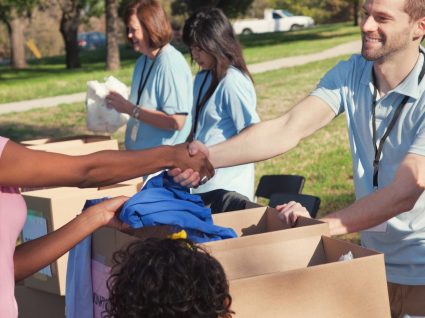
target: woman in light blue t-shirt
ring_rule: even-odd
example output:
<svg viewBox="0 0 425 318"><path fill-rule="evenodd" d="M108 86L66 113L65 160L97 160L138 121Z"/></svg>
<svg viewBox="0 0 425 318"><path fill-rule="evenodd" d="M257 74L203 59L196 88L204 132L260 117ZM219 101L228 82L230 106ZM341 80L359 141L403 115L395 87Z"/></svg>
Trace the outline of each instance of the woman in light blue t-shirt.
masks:
<svg viewBox="0 0 425 318"><path fill-rule="evenodd" d="M222 142L236 135L247 127L260 121L259 117L256 111L256 95L251 76L244 61L240 44L228 19L220 9L214 8L203 8L194 13L186 22L183 31L183 41L190 49L192 59L197 62L201 69L194 79L194 105L192 111L192 117L193 121L191 137L209 146ZM254 192L254 164L247 164L239 166L217 169L214 177L207 183L192 191L201 195L206 204L210 204L214 212L226 211L243 208L243 202L253 198ZM229 198L229 191L234 191L240 194L232 193Z"/></svg>
<svg viewBox="0 0 425 318"><path fill-rule="evenodd" d="M126 113L131 116L126 129L125 141L126 149L137 150L155 147L161 145L170 145L184 142L189 134L191 126L192 90L192 77L190 69L182 54L169 43L172 36L171 26L165 12L157 0L146 1L137 0L126 7L125 20L128 30L128 38L132 44L135 51L142 53L141 57L137 60L134 71L130 97L128 101L123 98L118 94L112 93L107 96L106 101L107 106L115 108L119 112Z"/></svg>

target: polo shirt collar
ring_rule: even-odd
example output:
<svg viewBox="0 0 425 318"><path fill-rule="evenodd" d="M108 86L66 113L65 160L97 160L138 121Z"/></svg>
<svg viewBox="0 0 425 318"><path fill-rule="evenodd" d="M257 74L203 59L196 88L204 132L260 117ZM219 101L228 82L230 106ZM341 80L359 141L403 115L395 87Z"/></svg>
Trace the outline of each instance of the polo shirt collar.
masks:
<svg viewBox="0 0 425 318"><path fill-rule="evenodd" d="M421 53L416 64L406 79L395 88L388 93L395 92L399 94L411 97L417 99L422 95L420 88L418 84L418 78L421 71L422 67L425 62L424 55L425 53L422 47L420 49ZM373 62L368 61L362 75L361 79L361 83L369 86L373 93L373 89L372 72ZM425 81L425 79L422 80Z"/></svg>

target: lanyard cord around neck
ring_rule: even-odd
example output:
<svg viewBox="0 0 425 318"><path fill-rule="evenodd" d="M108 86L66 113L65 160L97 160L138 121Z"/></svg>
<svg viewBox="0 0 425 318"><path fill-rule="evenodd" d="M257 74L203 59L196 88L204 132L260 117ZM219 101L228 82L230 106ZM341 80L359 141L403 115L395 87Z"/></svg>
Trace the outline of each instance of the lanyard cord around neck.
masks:
<svg viewBox="0 0 425 318"><path fill-rule="evenodd" d="M193 136L195 136L197 129L199 117L200 112L203 106L206 104L207 100L202 100L202 103L201 100L201 96L208 77L210 73L209 69L208 71L206 71L204 78L198 92L197 101L195 105L195 117L193 127Z"/></svg>
<svg viewBox="0 0 425 318"><path fill-rule="evenodd" d="M376 145L377 138L376 135L377 134L376 127L376 106L377 88L375 74L373 70L372 71L373 82L374 88L373 96L372 113L372 123L373 143L375 154L373 165L373 185L375 192L378 188L378 178L380 158L382 153L384 144L386 140L394 126L400 116L402 110L408 101L410 96L405 96L400 104L397 108L382 138L380 139L379 146ZM424 56L423 66L418 78L418 86L423 79L425 72L425 53L421 52Z"/></svg>
<svg viewBox="0 0 425 318"><path fill-rule="evenodd" d="M136 105L139 105L141 96L144 89L147 83L147 81L149 78L151 72L159 54L161 53L162 47L161 47L155 57L153 61L148 70L146 77L144 77L144 75L146 67L148 57L146 55L145 58L143 68L140 79L138 90L137 101Z"/></svg>

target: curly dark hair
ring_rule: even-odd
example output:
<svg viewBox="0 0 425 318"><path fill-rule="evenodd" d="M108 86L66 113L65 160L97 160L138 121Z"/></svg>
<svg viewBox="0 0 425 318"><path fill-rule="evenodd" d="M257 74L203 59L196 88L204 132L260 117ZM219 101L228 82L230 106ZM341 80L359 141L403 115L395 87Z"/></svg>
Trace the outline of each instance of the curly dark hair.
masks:
<svg viewBox="0 0 425 318"><path fill-rule="evenodd" d="M151 238L143 241L137 241L129 245L126 249L118 251L114 255L115 264L107 284L110 295L103 317L126 318L134 317L153 318L226 318L231 317L231 298L225 273L220 263L200 246L194 245L191 241L183 239L165 239Z"/></svg>

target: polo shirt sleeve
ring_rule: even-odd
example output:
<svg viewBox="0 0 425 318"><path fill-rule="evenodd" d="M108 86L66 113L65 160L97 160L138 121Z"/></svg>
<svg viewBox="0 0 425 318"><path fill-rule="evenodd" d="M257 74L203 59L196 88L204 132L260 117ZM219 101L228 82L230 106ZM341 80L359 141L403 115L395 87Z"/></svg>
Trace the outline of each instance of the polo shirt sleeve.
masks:
<svg viewBox="0 0 425 318"><path fill-rule="evenodd" d="M309 95L318 97L328 104L329 106L335 113L337 115L343 112L344 110L342 92L348 77L354 71L353 68L354 63L352 58L347 61L341 61L323 76L320 81L316 88Z"/></svg>
<svg viewBox="0 0 425 318"><path fill-rule="evenodd" d="M422 120L417 121L420 123L416 134L415 139L409 150L409 153L412 153L420 155L425 156L425 103L422 107Z"/></svg>
<svg viewBox="0 0 425 318"><path fill-rule="evenodd" d="M225 109L233 120L235 126L238 133L250 125L260 122L260 119L256 111L256 96L255 89L251 80L248 78L238 70L229 70L228 73L224 79L224 83L223 100Z"/></svg>
<svg viewBox="0 0 425 318"><path fill-rule="evenodd" d="M156 92L158 99L158 104L163 112L169 115L178 114L189 114L192 107L192 94L193 85L191 73L186 61L182 59L182 61L176 60L172 62L168 60L158 68L158 80L156 84Z"/></svg>

